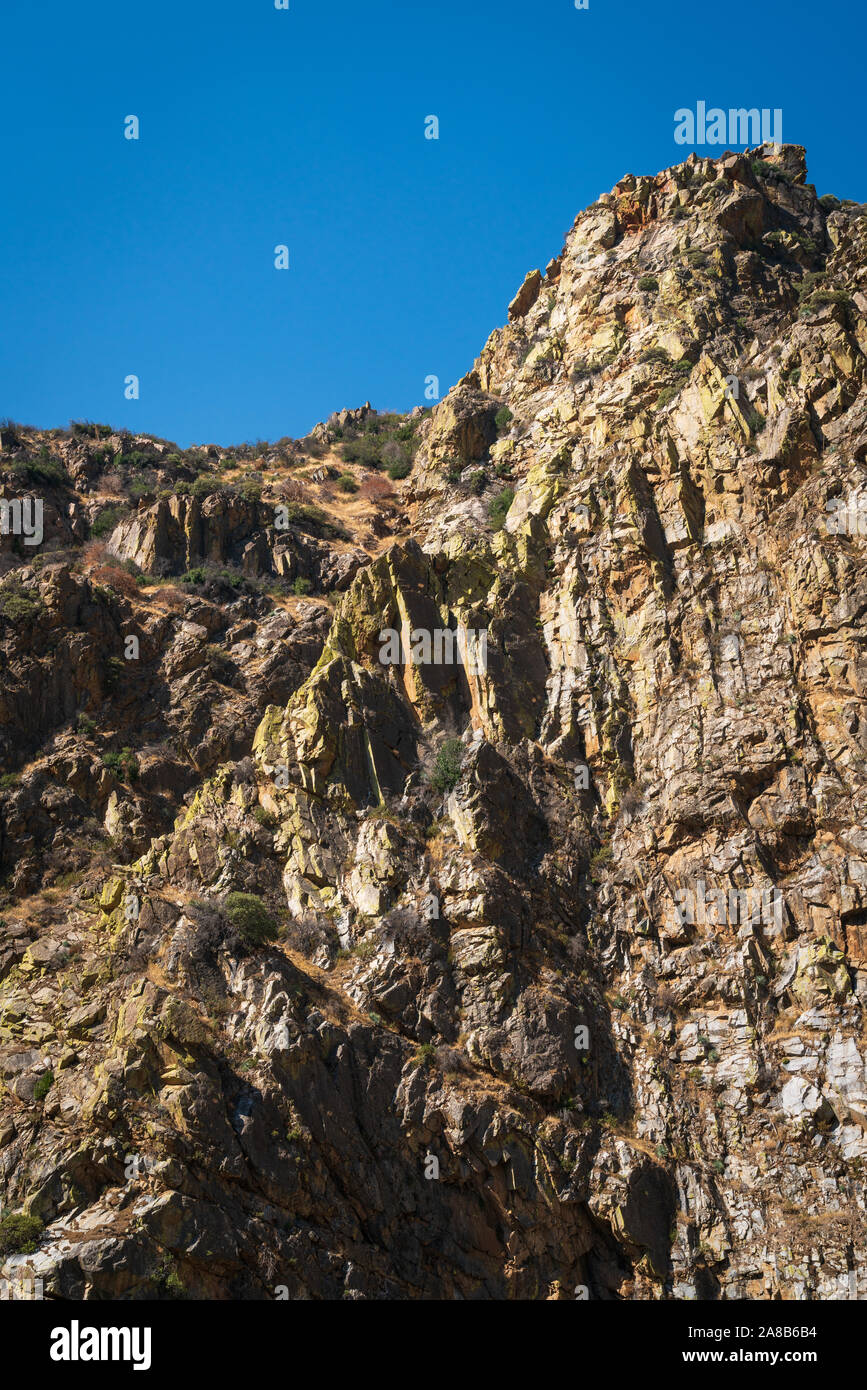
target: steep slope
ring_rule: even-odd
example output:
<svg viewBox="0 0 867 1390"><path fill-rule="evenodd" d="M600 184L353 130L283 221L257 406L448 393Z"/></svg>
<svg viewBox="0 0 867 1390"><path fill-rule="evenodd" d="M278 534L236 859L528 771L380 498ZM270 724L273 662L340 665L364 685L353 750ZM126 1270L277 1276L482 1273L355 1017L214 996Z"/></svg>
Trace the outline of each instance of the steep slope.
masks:
<svg viewBox="0 0 867 1390"><path fill-rule="evenodd" d="M107 533L108 552L147 574L175 575L203 558L336 590L326 602L247 593L242 613L218 590L186 616L149 612L147 689L129 695L126 729L180 728L170 828L135 785L114 787L118 858L34 905L47 816L59 835L93 773L67 722L101 693L99 656L145 618L136 594L95 604L92 579L68 562L29 574L20 550L0 593L16 597L2 634L20 694L5 697L11 749L28 730L43 760L33 782L4 794L6 910L0 1022L4 1207L33 1217L27 1249L7 1255L6 1276L29 1269L63 1297L366 1298L851 1298L865 1295L867 881L864 653L867 415L867 208L815 197L799 146L683 163L653 178L628 178L576 220L559 258L528 277L471 371L434 410L399 426L419 444L400 512L283 544L270 520L277 495L152 498ZM51 710L37 719L26 674L49 643L65 654ZM87 539L82 498L56 510L72 547ZM333 418L316 436L325 448L364 425L365 411ZM233 679L189 654L220 633Z"/></svg>

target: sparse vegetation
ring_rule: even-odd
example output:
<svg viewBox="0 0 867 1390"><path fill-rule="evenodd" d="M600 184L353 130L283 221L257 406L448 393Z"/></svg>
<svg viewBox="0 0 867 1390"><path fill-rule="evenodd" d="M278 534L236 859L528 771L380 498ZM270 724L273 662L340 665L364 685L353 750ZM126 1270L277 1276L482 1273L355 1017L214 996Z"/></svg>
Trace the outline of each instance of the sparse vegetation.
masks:
<svg viewBox="0 0 867 1390"><path fill-rule="evenodd" d="M34 1090L34 1099L37 1103L44 1100L54 1082L54 1076L52 1071L48 1070L40 1076L36 1083Z"/></svg>
<svg viewBox="0 0 867 1390"><path fill-rule="evenodd" d="M464 748L462 741L458 738L450 738L443 743L438 751L430 781L435 790L442 792L448 792L452 790L459 780L461 775L461 767Z"/></svg>
<svg viewBox="0 0 867 1390"><path fill-rule="evenodd" d="M25 589L22 584L13 581L5 583L0 590L0 616L15 624L22 624L32 621L40 613L42 606L39 595Z"/></svg>
<svg viewBox="0 0 867 1390"><path fill-rule="evenodd" d="M100 537L110 534L127 513L127 508L121 505L105 507L97 516L91 524L91 534L96 537Z"/></svg>
<svg viewBox="0 0 867 1390"><path fill-rule="evenodd" d="M489 516L494 532L502 529L515 496L514 489L507 487L490 501L488 509Z"/></svg>
<svg viewBox="0 0 867 1390"><path fill-rule="evenodd" d="M226 917L247 945L257 946L278 939L278 928L264 901L256 895L240 892L231 892L226 897L224 907Z"/></svg>
<svg viewBox="0 0 867 1390"><path fill-rule="evenodd" d="M138 779L140 769L138 759L129 747L125 747L120 752L110 751L103 753L101 760L103 764L118 780L132 782Z"/></svg>
<svg viewBox="0 0 867 1390"><path fill-rule="evenodd" d="M0 1219L0 1254L5 1256L13 1254L31 1254L36 1251L44 1228L43 1223L38 1217L21 1213L12 1213Z"/></svg>

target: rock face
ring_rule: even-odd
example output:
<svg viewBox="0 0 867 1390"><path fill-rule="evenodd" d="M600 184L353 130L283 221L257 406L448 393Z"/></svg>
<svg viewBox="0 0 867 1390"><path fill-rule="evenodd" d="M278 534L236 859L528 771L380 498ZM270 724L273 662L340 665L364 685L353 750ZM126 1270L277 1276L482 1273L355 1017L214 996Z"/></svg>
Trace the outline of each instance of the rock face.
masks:
<svg viewBox="0 0 867 1390"><path fill-rule="evenodd" d="M623 180L576 220L560 256L528 278L470 372L418 427L423 440L404 494L411 533L371 551L323 536L293 539L294 574L339 573L335 601L291 614L230 593L150 616L138 675L118 692L105 665L139 617L133 596L104 597L66 561L34 569L18 549L1 584L4 754L32 760L0 795L0 855L6 892L0 947L0 1171L4 1207L42 1223L29 1248L5 1254L4 1276L37 1275L57 1297L510 1299L843 1299L867 1296L864 1166L867 1159L867 725L864 706L867 502L867 208L815 197L799 147L767 148ZM175 573L201 557L281 573L263 502L173 497L146 503L110 535L114 555ZM83 707L121 726L134 750L173 728L174 748L141 756L140 782L118 780L69 727ZM70 855L93 815L111 827L114 853L44 882L46 845ZM71 546L85 537L82 494L56 502L54 535ZM316 439L368 423L366 407L334 416ZM482 632L485 659L461 664L448 654ZM425 633L418 658L385 656L389 632L404 656Z"/></svg>

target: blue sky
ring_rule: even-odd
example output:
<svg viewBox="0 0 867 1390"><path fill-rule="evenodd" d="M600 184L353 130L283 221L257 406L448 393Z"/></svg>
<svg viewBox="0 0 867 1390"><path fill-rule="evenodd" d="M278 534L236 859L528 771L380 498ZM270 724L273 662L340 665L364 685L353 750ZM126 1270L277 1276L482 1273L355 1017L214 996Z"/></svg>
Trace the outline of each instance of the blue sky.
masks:
<svg viewBox="0 0 867 1390"><path fill-rule="evenodd" d="M866 21L851 1L699 4L596 0L579 12L571 0L442 0L437 4L295 0L282 12L269 0L148 0L144 3L3 0L0 141L5 188L0 223L0 413L43 428L87 417L191 444L302 435L333 410L370 400L377 408L407 410L424 401L425 377L438 375L443 394L470 366L527 271L556 255L576 214L625 173L654 173L689 153L673 142L673 112L703 99L710 105L782 108L784 140L807 145L810 177L820 191L867 201L861 103ZM124 118L133 113L142 122L139 141L124 140ZM290 270L273 268L277 244L289 245ZM140 399L124 399L124 378L140 378ZM441 139L424 139L424 120L435 113Z"/></svg>

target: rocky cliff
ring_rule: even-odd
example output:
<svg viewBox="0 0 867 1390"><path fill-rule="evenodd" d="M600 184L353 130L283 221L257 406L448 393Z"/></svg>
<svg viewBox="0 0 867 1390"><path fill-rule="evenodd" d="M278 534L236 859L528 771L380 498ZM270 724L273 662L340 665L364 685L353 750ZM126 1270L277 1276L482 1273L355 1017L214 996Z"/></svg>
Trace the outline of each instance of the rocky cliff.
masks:
<svg viewBox="0 0 867 1390"><path fill-rule="evenodd" d="M3 1274L38 1276L58 1298L372 1299L847 1299L867 1296L864 1165L867 1158L867 891L865 661L867 493L867 207L815 194L799 146L687 162L649 179L628 176L575 221L559 257L529 275L468 375L432 410L405 419L342 411L304 442L180 454L164 441L122 439L99 425L49 433L2 426L4 496L44 498L44 540L1 537L2 713L0 1035Z"/></svg>

